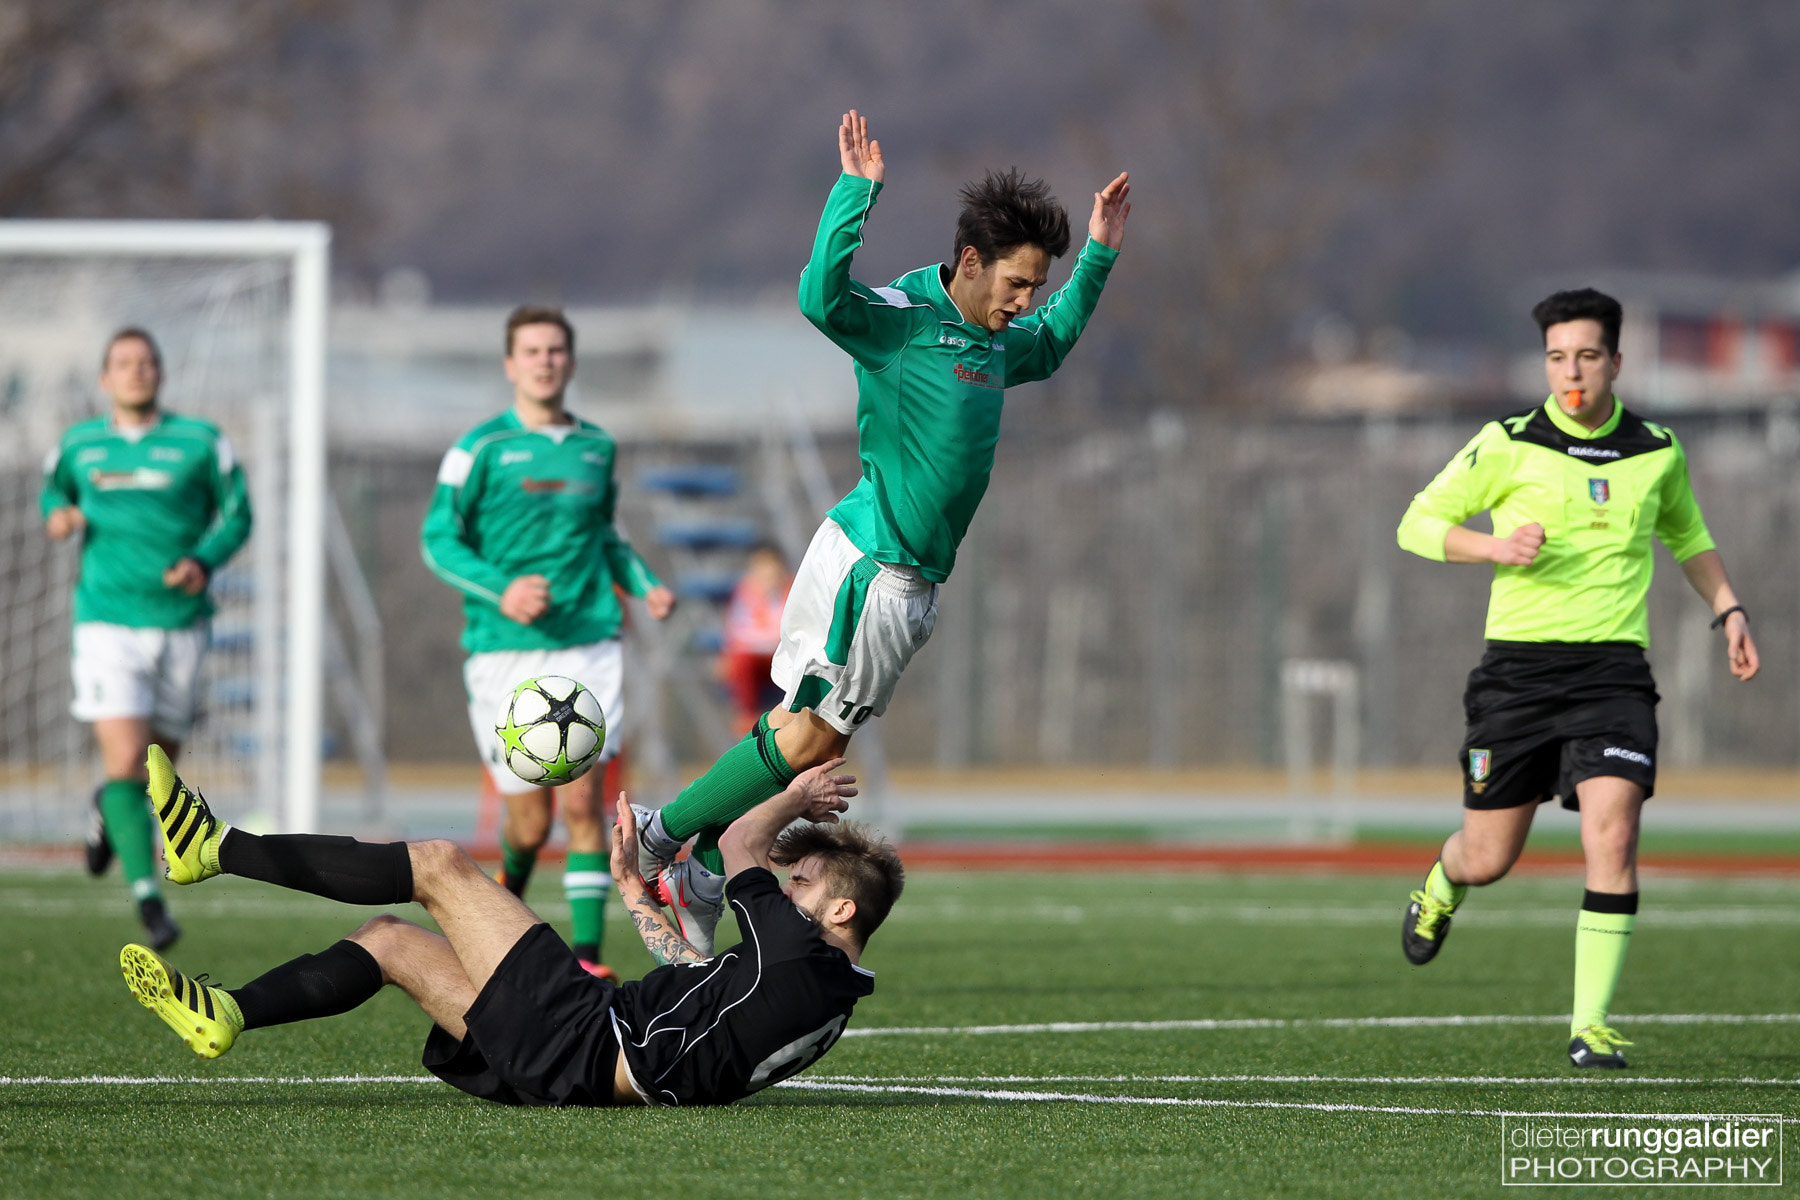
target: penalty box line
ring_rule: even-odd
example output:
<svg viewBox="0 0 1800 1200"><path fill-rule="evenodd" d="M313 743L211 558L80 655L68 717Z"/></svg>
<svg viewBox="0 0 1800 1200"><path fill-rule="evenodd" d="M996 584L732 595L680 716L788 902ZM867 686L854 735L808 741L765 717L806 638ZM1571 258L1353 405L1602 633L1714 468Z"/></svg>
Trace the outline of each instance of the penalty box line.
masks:
<svg viewBox="0 0 1800 1200"><path fill-rule="evenodd" d="M977 1036L1121 1032L1212 1031L1320 1028L1380 1028L1467 1027L1569 1023L1570 1014L1530 1015L1489 1014L1479 1015L1411 1016L1335 1018L1248 1018L1029 1023L955 1026L882 1027L845 1029L841 1038L904 1036ZM1747 1025L1800 1023L1800 1013L1775 1013L1767 1014L1673 1014L1613 1015L1613 1020L1622 1024L1680 1025L1697 1024Z"/></svg>

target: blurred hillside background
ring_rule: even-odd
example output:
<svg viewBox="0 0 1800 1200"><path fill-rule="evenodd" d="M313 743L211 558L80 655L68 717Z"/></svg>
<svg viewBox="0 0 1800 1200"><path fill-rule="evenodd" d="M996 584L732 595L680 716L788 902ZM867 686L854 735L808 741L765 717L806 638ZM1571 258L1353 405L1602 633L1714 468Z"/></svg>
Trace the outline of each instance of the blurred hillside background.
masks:
<svg viewBox="0 0 1800 1200"><path fill-rule="evenodd" d="M332 486L385 625L385 742L393 759L470 762L457 669L458 601L419 564L415 540L438 456L460 430L508 402L499 367L501 317L522 300L571 305L584 341L576 404L623 440L624 522L654 561L690 585L689 623L639 654L670 669L665 757L694 762L713 750L700 709L709 599L743 547L662 537L679 519L742 520L787 542L855 478L849 365L795 313L791 294L836 167L833 130L843 109L861 108L885 148L890 174L856 272L874 282L949 255L957 185L991 165L1043 174L1080 221L1096 186L1129 168L1136 201L1123 256L1082 344L1054 380L1011 393L995 482L943 603L942 624L885 721L887 755L898 764L1282 764L1293 749L1295 697L1338 686L1306 662L1353 668L1355 736L1330 742L1361 767L1449 763L1463 675L1477 657L1486 574L1407 559L1391 535L1408 499L1484 421L1542 396L1529 304L1554 287L1600 282L1630 305L1622 398L1673 422L1690 448L1696 487L1757 626L1766 674L1745 690L1730 683L1701 608L1664 555L1652 611L1671 765L1795 765L1800 531L1800 166L1792 129L1800 104L1800 7L1784 0L1468 3L1296 0L914 3L273 0L267 2L11 0L0 6L0 217L282 218L328 221L333 229ZM699 464L737 472L740 501L704 509L640 481ZM22 467L8 521L31 534L30 472Z"/></svg>

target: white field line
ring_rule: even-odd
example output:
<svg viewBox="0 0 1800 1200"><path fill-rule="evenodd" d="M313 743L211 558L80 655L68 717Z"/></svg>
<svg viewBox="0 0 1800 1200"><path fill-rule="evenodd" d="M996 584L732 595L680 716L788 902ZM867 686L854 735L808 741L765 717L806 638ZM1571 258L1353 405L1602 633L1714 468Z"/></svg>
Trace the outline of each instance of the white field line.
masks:
<svg viewBox="0 0 1800 1200"><path fill-rule="evenodd" d="M973 1088L911 1085L844 1083L800 1078L778 1085L798 1090L924 1096L1011 1101L1133 1105L1144 1106L1300 1110L1324 1112L1356 1112L1401 1115L1556 1118L1615 1117L1613 1113L1552 1110L1499 1110L1412 1106L1173 1097L1115 1096L1087 1093L1026 1091L1013 1089ZM1719 1115L1715 1113L1660 1113L1642 1115L1665 1120L1696 1120ZM1774 1119L1784 1124L1800 1124L1798 1117L1771 1118L1745 1115L1734 1118L1745 1122Z"/></svg>
<svg viewBox="0 0 1800 1200"><path fill-rule="evenodd" d="M1156 918L1170 924L1308 925L1346 928L1383 927L1395 923L1404 912L1404 904L1348 906L1279 904L1234 903L1161 905L1153 909ZM1029 922L1071 925L1143 915L1143 905L1077 904L1046 901L1038 903L983 906L938 903L896 908L892 918L908 922L938 923L978 919L989 924ZM1800 925L1800 909L1792 905L1721 905L1684 907L1646 905L1640 916L1640 927L1723 928ZM1494 928L1570 927L1576 920L1578 903L1555 906L1486 908L1471 903L1457 912L1458 923Z"/></svg>
<svg viewBox="0 0 1800 1200"><path fill-rule="evenodd" d="M1265 1029L1463 1027L1568 1023L1570 1014L1532 1015L1489 1014L1485 1015L1409 1016L1341 1018L1277 1018L1181 1019L1137 1021L1065 1022L989 1025L851 1028L844 1031L841 1037L1068 1034L1145 1031L1201 1031ZM1800 1013L1776 1013L1768 1014L1614 1014L1611 1019L1621 1025L1637 1024L1670 1025L1705 1024L1742 1025L1800 1023Z"/></svg>
<svg viewBox="0 0 1800 1200"><path fill-rule="evenodd" d="M392 1083L421 1084L442 1082L434 1075L368 1075L306 1076L163 1076L88 1075L71 1077L49 1076L0 1076L0 1086L90 1085L195 1084L265 1084L291 1085L324 1084L373 1084Z"/></svg>
<svg viewBox="0 0 1800 1200"><path fill-rule="evenodd" d="M1195 1097L1118 1096L1092 1093L942 1086L892 1082L853 1082L847 1079L797 1079L785 1081L775 1086L801 1091L914 1096L1042 1103L1053 1102L1132 1106L1313 1111L1317 1112L1480 1117L1587 1118L1614 1117L1615 1113L1560 1110L1511 1110L1291 1101L1241 1100ZM412 1085L439 1082L432 1076L384 1076L262 1077L87 1076L83 1077L0 1077L0 1085L275 1084L279 1085L397 1083ZM1659 1113L1642 1115L1665 1120L1693 1120L1719 1115L1715 1113ZM1782 1124L1800 1124L1800 1117L1767 1117L1759 1115L1736 1115L1741 1121L1775 1120ZM1062 1077L1024 1079L1019 1082L1054 1082Z"/></svg>
<svg viewBox="0 0 1800 1200"><path fill-rule="evenodd" d="M1581 1075L1546 1077L1459 1076L1379 1076L1238 1074L1170 1075L1121 1074L1115 1075L942 1075L894 1076L818 1075L813 1081L874 1084L970 1084L1139 1083L1180 1084L1205 1083L1246 1083L1388 1085L1466 1085L1610 1087L1622 1084L1725 1086L1760 1086L1800 1089L1800 1078L1721 1078L1622 1076L1589 1072Z"/></svg>

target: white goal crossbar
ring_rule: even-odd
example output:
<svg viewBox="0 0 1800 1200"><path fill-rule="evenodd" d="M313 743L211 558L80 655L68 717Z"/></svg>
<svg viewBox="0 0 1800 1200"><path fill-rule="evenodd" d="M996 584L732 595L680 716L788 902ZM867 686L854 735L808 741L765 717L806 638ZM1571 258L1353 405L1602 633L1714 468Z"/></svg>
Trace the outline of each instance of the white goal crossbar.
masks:
<svg viewBox="0 0 1800 1200"><path fill-rule="evenodd" d="M288 832L315 832L319 823L325 592L324 532L326 483L326 351L330 226L313 222L0 220L0 253L70 257L116 255L176 258L285 258L290 262L288 475L289 479L285 706L281 775L282 786L281 823Z"/></svg>

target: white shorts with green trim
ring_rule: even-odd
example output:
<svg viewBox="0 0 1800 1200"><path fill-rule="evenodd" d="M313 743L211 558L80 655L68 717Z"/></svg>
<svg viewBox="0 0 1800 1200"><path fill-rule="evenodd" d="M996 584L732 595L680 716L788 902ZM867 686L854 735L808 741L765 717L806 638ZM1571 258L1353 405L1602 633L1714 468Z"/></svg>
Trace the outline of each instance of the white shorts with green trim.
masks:
<svg viewBox="0 0 1800 1200"><path fill-rule="evenodd" d="M539 791L539 786L522 779L506 767L496 727L513 689L525 680L544 675L559 675L576 680L589 690L600 704L607 731L600 762L607 762L619 752L622 729L623 650L620 639L609 640L566 648L484 652L471 655L465 663L464 675L469 717L477 748L498 791L503 795L521 795Z"/></svg>
<svg viewBox="0 0 1800 1200"><path fill-rule="evenodd" d="M883 714L909 660L930 637L937 615L937 587L911 567L875 563L853 544L834 521L826 520L816 533L798 569L783 612L780 644L773 658L772 678L785 692L784 706L791 711L809 708L840 732L849 734L871 717Z"/></svg>
<svg viewBox="0 0 1800 1200"><path fill-rule="evenodd" d="M209 626L204 622L178 629L134 627L101 622L77 622L73 627L71 668L75 692L70 714L82 722L121 718L147 718L153 732L179 741L190 735L200 713L201 671L210 639Z"/></svg>

